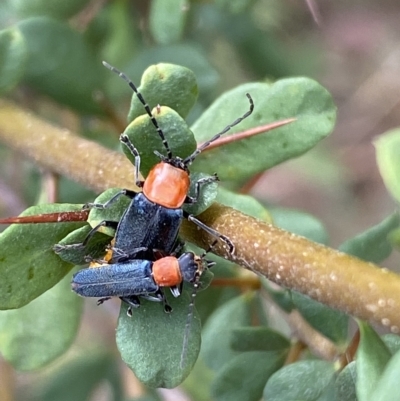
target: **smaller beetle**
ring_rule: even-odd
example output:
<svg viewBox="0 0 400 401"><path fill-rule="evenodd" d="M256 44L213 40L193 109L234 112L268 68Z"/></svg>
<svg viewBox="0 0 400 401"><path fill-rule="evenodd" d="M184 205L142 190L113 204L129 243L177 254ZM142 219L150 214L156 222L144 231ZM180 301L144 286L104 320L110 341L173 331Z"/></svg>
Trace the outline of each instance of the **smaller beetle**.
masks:
<svg viewBox="0 0 400 401"><path fill-rule="evenodd" d="M82 269L73 276L72 283L72 290L83 297L99 297L98 303L99 305L112 297L118 297L129 305L128 315L132 315L131 308L136 308L140 306L140 298L163 303L166 312L173 311L166 299L163 288L170 287L172 294L176 297L180 295L183 282L194 283L196 290L199 285L199 279L205 269L211 267L216 263L205 260L204 255L200 257L191 252L185 252L180 257L166 256L154 261L138 259L128 259L124 261L111 264L103 264L98 267Z"/></svg>

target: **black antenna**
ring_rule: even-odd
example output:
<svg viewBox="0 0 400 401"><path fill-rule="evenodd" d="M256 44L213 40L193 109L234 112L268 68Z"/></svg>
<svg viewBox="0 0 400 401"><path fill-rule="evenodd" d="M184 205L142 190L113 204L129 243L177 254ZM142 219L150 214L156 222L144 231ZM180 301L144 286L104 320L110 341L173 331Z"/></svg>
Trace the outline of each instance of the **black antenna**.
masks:
<svg viewBox="0 0 400 401"><path fill-rule="evenodd" d="M180 364L181 369L183 369L188 347L190 330L191 325L193 316L194 314L194 308L195 298L197 294L197 291L200 286L199 280L200 276L200 274L197 278L196 282L194 283L194 287L191 296L191 300L189 304L187 317L185 327L182 349L181 355Z"/></svg>
<svg viewBox="0 0 400 401"><path fill-rule="evenodd" d="M134 92L146 111L150 118L152 123L156 129L159 135L162 140L163 144L167 151L168 158L172 159L172 153L169 147L168 143L162 130L159 126L157 120L153 115L148 104L143 97L134 84L125 74L103 60L103 65L110 70L118 75L124 80L125 80Z"/></svg>
<svg viewBox="0 0 400 401"><path fill-rule="evenodd" d="M126 134L122 133L119 139L122 144L126 146L129 151L134 158L135 162L134 164L135 166L135 182L136 186L141 187L143 187L143 182L140 178L140 161L141 161L139 152L138 151L130 140L128 136Z"/></svg>
<svg viewBox="0 0 400 401"><path fill-rule="evenodd" d="M220 132L204 143L199 147L189 156L182 161L186 166L190 165L199 154L212 143L235 126L251 115L254 109L254 103L252 98L249 93L245 93L248 99L250 104L249 110L241 117L237 119L232 123L228 125Z"/></svg>
<svg viewBox="0 0 400 401"><path fill-rule="evenodd" d="M185 327L182 349L181 355L180 364L181 369L183 369L188 347L189 337L191 324L194 313L194 307L195 299L197 295L197 292L200 287L201 283L200 284L200 279L202 272L197 275L193 285L194 287L191 296L191 300L189 304L187 317ZM205 260L204 258L211 248L215 245L216 241L214 241L207 251L200 257L202 261L206 263L208 269L215 265L217 263L213 261Z"/></svg>

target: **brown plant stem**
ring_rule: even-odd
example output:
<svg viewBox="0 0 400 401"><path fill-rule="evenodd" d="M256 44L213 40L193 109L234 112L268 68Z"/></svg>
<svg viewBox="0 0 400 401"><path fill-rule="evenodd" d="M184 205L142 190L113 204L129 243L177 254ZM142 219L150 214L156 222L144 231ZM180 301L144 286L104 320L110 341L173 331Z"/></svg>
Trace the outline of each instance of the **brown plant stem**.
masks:
<svg viewBox="0 0 400 401"><path fill-rule="evenodd" d="M361 318L387 326L396 334L400 329L400 277L394 273L335 250L318 244L248 216L228 207L215 204L199 217L203 222L229 237L236 246L235 256L231 257L221 245L216 246L216 252L229 258L252 271L288 288L296 290L329 306ZM73 179L95 190L101 191L110 187L126 187L134 189L133 167L129 161L121 154L107 150L99 145L81 138L47 123L7 101L0 100L0 141L25 155L40 165ZM210 240L204 232L186 222L182 228L183 236L199 245L209 244Z"/></svg>
<svg viewBox="0 0 400 401"><path fill-rule="evenodd" d="M94 142L78 137L68 130L57 127L41 119L29 112L4 99L0 99L0 141L4 144L28 157L28 158L44 168L66 176L94 190L99 192L111 187L127 187L135 189L134 170L132 165L125 156L121 153L108 150Z"/></svg>
<svg viewBox="0 0 400 401"><path fill-rule="evenodd" d="M298 361L300 359L302 352L306 349L307 349L306 345L300 341L296 341L296 342L292 344L290 348L284 364L286 366Z"/></svg>
<svg viewBox="0 0 400 401"><path fill-rule="evenodd" d="M276 283L300 292L327 305L366 320L386 326L396 333L400 330L400 276L388 270L322 245L310 241L303 237L288 232L224 206L215 204L199 217L202 221L229 237L236 246L236 252L232 260L254 272L264 276ZM206 236L203 232L184 224L183 229L184 236L188 239L204 245L207 241ZM227 253L220 246L219 251L228 257Z"/></svg>
<svg viewBox="0 0 400 401"><path fill-rule="evenodd" d="M292 331L291 334L299 340L310 349L313 354L325 360L332 361L339 354L336 346L333 342L311 326L296 309L284 316Z"/></svg>
<svg viewBox="0 0 400 401"><path fill-rule="evenodd" d="M358 329L351 340L347 347L345 351L340 357L338 360L340 365L341 370L355 359L356 352L357 352L360 341L360 333L359 329Z"/></svg>

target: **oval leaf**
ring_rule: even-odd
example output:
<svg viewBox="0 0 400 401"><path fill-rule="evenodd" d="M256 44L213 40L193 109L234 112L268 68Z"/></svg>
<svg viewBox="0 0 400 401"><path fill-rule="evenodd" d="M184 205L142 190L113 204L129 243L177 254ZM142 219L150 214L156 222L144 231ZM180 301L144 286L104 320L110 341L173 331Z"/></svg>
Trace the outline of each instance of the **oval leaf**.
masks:
<svg viewBox="0 0 400 401"><path fill-rule="evenodd" d="M268 209L271 214L274 224L279 227L291 232L305 237L315 242L326 244L329 242L329 236L325 227L320 220L310 214L297 210L285 208L277 208L273 207Z"/></svg>
<svg viewBox="0 0 400 401"><path fill-rule="evenodd" d="M399 157L400 151L400 130L398 128L387 132L379 137L374 143L376 150L376 157L379 170L386 187L393 197L400 203L400 161Z"/></svg>
<svg viewBox="0 0 400 401"><path fill-rule="evenodd" d="M227 206L229 206L241 211L242 212L254 217L265 221L271 223L272 221L271 216L261 203L251 196L247 195L239 194L228 190L222 187L220 187L218 191L217 201Z"/></svg>
<svg viewBox="0 0 400 401"><path fill-rule="evenodd" d="M400 229L394 229L394 230L390 232L388 238L393 247L395 247L398 251L400 248Z"/></svg>
<svg viewBox="0 0 400 401"><path fill-rule="evenodd" d="M249 93L253 98L255 106L254 113L230 130L229 134L241 131L274 121L289 118L297 118L295 122L262 135L255 136L250 138L202 153L193 165L195 170L210 173L214 170L218 171L221 181L226 181L237 186L243 183L256 174L282 162L300 155L312 148L332 131L336 116L336 110L331 97L327 90L311 79L305 78L292 78L280 80L271 85L263 83L252 83L243 85L224 94L216 100L191 128L198 142L204 142L245 113L250 108L245 94Z"/></svg>
<svg viewBox="0 0 400 401"><path fill-rule="evenodd" d="M0 236L0 309L10 309L19 308L25 305L59 282L71 269L72 265L61 260L53 251L54 244L60 241L70 232L82 226L86 222L70 222L66 223L26 224L20 225L16 224L7 228ZM59 204L32 206L21 215L36 215L42 213L77 211L81 210L81 205Z"/></svg>
<svg viewBox="0 0 400 401"><path fill-rule="evenodd" d="M167 63L175 63L190 69L195 75L198 85L202 92L206 93L214 89L219 80L218 73L208 60L207 55L200 47L191 43L179 43L179 44L155 46L148 47L140 52L128 66L128 70L133 77L137 71L142 71L150 65L162 62ZM149 103L154 107L159 103L162 105L166 105L176 110L181 116L185 118L187 113L182 114L181 109L176 107L172 104L165 102L175 102L174 98L178 88L183 84L181 78L179 83L177 79L176 85L170 86L170 91L165 93L163 102L157 102L158 92L154 93L154 103ZM186 105L182 104L183 107L191 109L195 100L193 100ZM198 93L197 88L193 95ZM141 78L138 75L137 79ZM147 96L144 97L147 101Z"/></svg>
<svg viewBox="0 0 400 401"><path fill-rule="evenodd" d="M261 399L265 384L271 375L279 369L283 364L286 356L284 352L247 352L235 357L218 372L212 385L211 390L213 400L222 401L252 401Z"/></svg>
<svg viewBox="0 0 400 401"><path fill-rule="evenodd" d="M0 94L6 93L13 89L19 82L22 78L25 70L27 58L27 50L25 41L19 30L14 28L13 28L0 31L0 54L2 55L0 61Z"/></svg>
<svg viewBox="0 0 400 401"><path fill-rule="evenodd" d="M182 36L188 13L189 8L189 4L187 0L170 0L166 2L163 0L152 0L151 5L149 19L149 23L150 29L156 42L160 44L168 44L179 41Z"/></svg>
<svg viewBox="0 0 400 401"><path fill-rule="evenodd" d="M43 381L40 381L38 395L35 394L35 399L43 401L86 401L93 397L97 397L92 394L98 394L99 387L104 390L105 381L110 387L105 387L110 400L116 401L123 399L123 392L119 368L116 357L101 350L107 347L96 346L88 349L80 348L78 356L74 355L75 359L70 359L60 366L52 367L51 371L47 372ZM111 389L113 397L109 393Z"/></svg>
<svg viewBox="0 0 400 401"><path fill-rule="evenodd" d="M400 352L397 352L390 360L387 365L384 371L376 385L375 389L370 396L369 400L374 401L391 401L396 399L398 397L394 395L398 393L398 388L400 365Z"/></svg>
<svg viewBox="0 0 400 401"><path fill-rule="evenodd" d="M325 361L308 360L294 363L281 369L270 377L264 390L264 399L271 401L295 401L299 400L304 401L314 401L318 400L333 379L335 372L333 364Z"/></svg>
<svg viewBox="0 0 400 401"><path fill-rule="evenodd" d="M330 308L321 303L295 291L292 291L292 301L295 306L308 323L328 338L339 344L345 344L347 338L349 317L344 313Z"/></svg>
<svg viewBox="0 0 400 401"><path fill-rule="evenodd" d="M145 177L151 168L160 161L159 157L153 153L156 150L166 156L166 150L160 137L150 119L146 114L138 117L131 123L128 126L124 132L129 138L139 152L141 159L140 170ZM157 119L158 124L163 131L172 152L174 156L185 157L190 155L196 148L196 143L193 135L186 123L178 113L168 107L162 107L153 111ZM134 165L134 157L124 145L122 150Z"/></svg>
<svg viewBox="0 0 400 401"><path fill-rule="evenodd" d="M388 237L392 231L399 227L400 221L400 217L398 213L394 213L377 225L370 228L366 231L343 243L338 249L343 252L347 253L367 261L375 263L379 263L386 259L392 253L392 246Z"/></svg>
<svg viewBox="0 0 400 401"><path fill-rule="evenodd" d="M52 361L68 349L75 337L78 329L82 310L82 299L71 292L70 277L69 275L55 286L27 305L17 310L5 311L0 311L0 350L5 359L11 363L17 370L31 370L39 368Z"/></svg>
<svg viewBox="0 0 400 401"><path fill-rule="evenodd" d="M382 340L385 344L387 348L388 348L392 355L396 353L396 352L400 350L400 338L398 335L394 334L386 334L381 337Z"/></svg>
<svg viewBox="0 0 400 401"><path fill-rule="evenodd" d="M198 95L198 91L195 74L187 68L172 64L161 63L149 67L143 74L140 87L138 89L149 106L151 110L159 105L168 107L174 110L183 118L185 118L195 103ZM130 110L128 116L128 122L132 122L136 118L146 113L144 107L135 94L133 94ZM153 135L159 137L155 131ZM155 115L158 121L158 112ZM169 128L165 126L165 131Z"/></svg>
<svg viewBox="0 0 400 401"><path fill-rule="evenodd" d="M99 113L100 109L93 99L93 92L102 88L106 72L78 32L73 31L68 25L47 17L34 17L22 21L17 25L26 42L28 51L28 57L25 81L43 93L50 96L59 102L74 108L80 112Z"/></svg>
<svg viewBox="0 0 400 401"><path fill-rule="evenodd" d="M369 324L365 322L358 321L361 336L359 346L357 352L356 364L357 368L357 396L359 401L365 401L374 400L371 396L391 356L390 351L375 331L371 328Z"/></svg>
<svg viewBox="0 0 400 401"><path fill-rule="evenodd" d="M342 401L357 401L356 389L355 385L356 385L357 378L356 369L356 365L355 360L349 364L341 371L336 380L335 385L336 395L336 399Z"/></svg>
<svg viewBox="0 0 400 401"><path fill-rule="evenodd" d="M125 363L130 367L141 382L152 388L162 387L167 388L173 388L177 386L187 377L195 363L200 349L201 338L200 333L200 320L196 310L191 318L190 327L187 339L188 342L182 368L181 360L189 308L189 297L184 293L179 298L171 299L172 312L167 314L160 303L144 301L139 309L133 311L133 316L128 318L126 304L122 303L116 335L117 346Z"/></svg>
<svg viewBox="0 0 400 401"><path fill-rule="evenodd" d="M261 283L263 287L268 293L275 303L283 310L289 314L295 307L293 303L291 291L286 289L276 289L266 278L261 278Z"/></svg>
<svg viewBox="0 0 400 401"><path fill-rule="evenodd" d="M86 6L89 0L70 0L65 2L61 2L58 0L30 0L28 3L24 0L11 0L10 4L15 10L18 13L22 16L33 16L46 15L51 16L55 18L70 18Z"/></svg>
<svg viewBox="0 0 400 401"><path fill-rule="evenodd" d="M290 341L279 333L267 327L261 327L244 327L233 330L231 337L231 348L234 350L243 352L252 351L275 351L289 349L290 345Z"/></svg>
<svg viewBox="0 0 400 401"><path fill-rule="evenodd" d="M216 371L238 354L238 353L230 348L230 340L233 330L243 326L250 326L250 308L254 297L254 293L248 293L244 295L230 300L218 308L214 312L208 319L203 331L203 343L200 356L207 366Z"/></svg>

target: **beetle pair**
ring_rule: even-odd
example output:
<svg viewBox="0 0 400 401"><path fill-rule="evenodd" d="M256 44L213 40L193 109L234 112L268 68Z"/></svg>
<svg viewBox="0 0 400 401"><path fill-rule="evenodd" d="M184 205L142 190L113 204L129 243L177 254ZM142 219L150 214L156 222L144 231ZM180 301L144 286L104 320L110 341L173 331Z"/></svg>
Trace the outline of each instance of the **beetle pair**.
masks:
<svg viewBox="0 0 400 401"><path fill-rule="evenodd" d="M114 247L113 252L114 264L102 264L92 268L82 269L73 276L72 288L77 294L87 297L103 297L98 300L98 305L113 297L118 297L129 305L128 316L132 314L132 307L136 308L140 306L140 298L163 303L166 313L171 311L163 292L163 287L170 287L171 293L176 297L180 295L184 281L194 285L193 299L199 285L199 280L205 268L211 268L215 263L204 259L205 254L200 257L191 252L186 252L177 257L173 255L163 257L154 261L135 258L137 254L145 250L144 248L137 248L129 256Z"/></svg>
<svg viewBox="0 0 400 401"><path fill-rule="evenodd" d="M104 220L92 229L82 243L55 247L56 251L67 248L77 248L84 247L96 232L102 227L110 227L115 229L114 248L118 251L113 253L109 265L92 270L104 269L91 273L83 271L74 276L73 287L78 293L84 283L75 281L79 279L97 282L97 287L92 282L92 288L97 288L96 295L101 297L118 296L133 306L137 306L139 297L160 301L163 301L167 310L169 309L162 290L153 271L166 259L168 268L172 271L178 266L184 281L194 282L202 270L192 253L185 253L177 259L167 259L176 250L179 230L184 217L226 244L231 254L236 249L230 239L204 224L194 216L182 210L183 203L197 203L202 185L218 180L216 175L198 180L195 184L195 197L189 197L190 176L189 167L198 155L212 143L246 118L253 112L254 104L250 95L246 94L250 104L249 110L243 115L199 147L190 155L185 158L173 156L165 136L150 108L131 80L127 76L103 61L105 66L125 80L139 99L162 141L166 151L166 156L155 151L160 160L150 171L145 181L139 180L140 160L139 153L126 134L121 135L120 140L133 156L135 160L136 185L144 190L138 193L124 188L104 204L86 204L87 208L105 209L123 195L131 198L131 202L123 214L119 222ZM111 282L118 281L120 290L115 291L110 287L102 286L103 274ZM182 280L168 283L175 297L180 294ZM161 251L165 258L155 261L154 251ZM123 282L127 271L137 285L130 279ZM88 296L86 292L82 290L81 295ZM131 290L126 290L130 286Z"/></svg>

